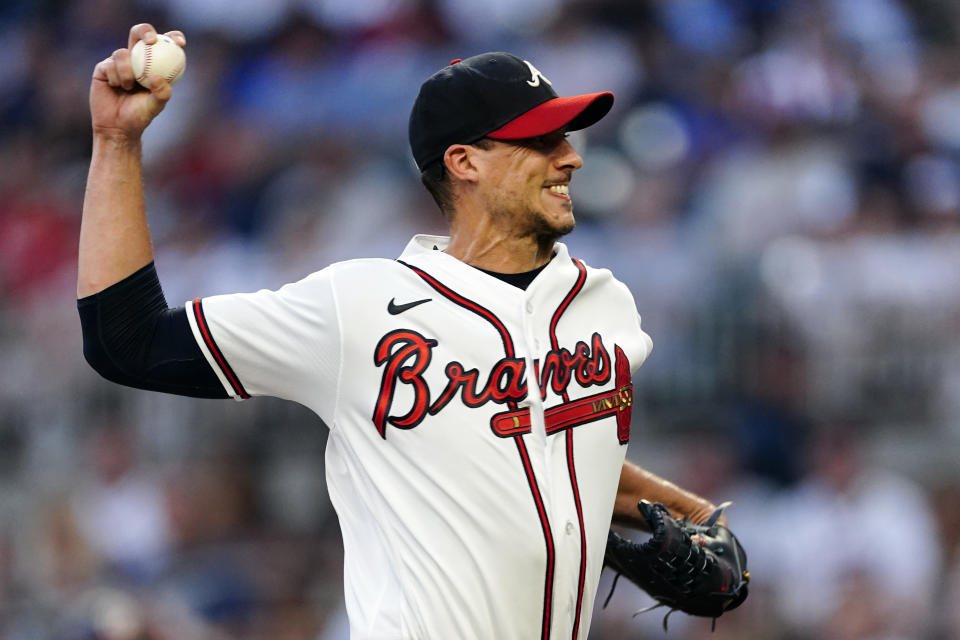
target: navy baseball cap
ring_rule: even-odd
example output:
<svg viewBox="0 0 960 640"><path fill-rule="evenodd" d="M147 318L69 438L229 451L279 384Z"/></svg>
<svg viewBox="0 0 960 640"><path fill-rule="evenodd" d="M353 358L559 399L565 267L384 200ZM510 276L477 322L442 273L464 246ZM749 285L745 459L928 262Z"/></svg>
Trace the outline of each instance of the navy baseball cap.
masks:
<svg viewBox="0 0 960 640"><path fill-rule="evenodd" d="M470 144L484 137L500 140L514 140L541 136L564 127L571 131L585 128L599 121L612 107L614 96L610 91L565 97L559 97L548 79L530 63L509 53L491 52L452 62L426 80L422 85L411 112L409 123L409 139L415 161L420 171L441 158L451 144Z"/></svg>

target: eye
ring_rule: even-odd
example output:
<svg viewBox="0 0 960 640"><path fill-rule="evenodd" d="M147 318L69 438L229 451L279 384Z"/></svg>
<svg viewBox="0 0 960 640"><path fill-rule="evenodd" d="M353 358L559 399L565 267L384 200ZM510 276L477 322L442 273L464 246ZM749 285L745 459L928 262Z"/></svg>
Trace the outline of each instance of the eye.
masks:
<svg viewBox="0 0 960 640"><path fill-rule="evenodd" d="M568 138L569 134L564 131L556 131L540 136L527 139L521 142L522 145L542 153L546 153L551 151L556 148L559 144Z"/></svg>

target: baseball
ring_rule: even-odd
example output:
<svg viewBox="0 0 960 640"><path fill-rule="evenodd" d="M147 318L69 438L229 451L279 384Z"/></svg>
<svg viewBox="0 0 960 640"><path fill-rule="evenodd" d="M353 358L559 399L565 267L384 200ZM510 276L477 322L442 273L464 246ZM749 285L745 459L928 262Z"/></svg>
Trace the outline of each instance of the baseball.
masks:
<svg viewBox="0 0 960 640"><path fill-rule="evenodd" d="M186 58L183 49L167 35L158 35L155 43L150 45L141 40L137 42L130 51L132 68L137 82L145 88L149 88L149 79L154 75L162 75L171 85L179 80L185 70Z"/></svg>

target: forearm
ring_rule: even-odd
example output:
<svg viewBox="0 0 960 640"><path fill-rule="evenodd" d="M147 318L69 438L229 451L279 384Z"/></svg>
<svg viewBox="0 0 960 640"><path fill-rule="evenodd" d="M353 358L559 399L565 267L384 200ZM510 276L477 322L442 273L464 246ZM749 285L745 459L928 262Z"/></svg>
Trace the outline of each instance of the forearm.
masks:
<svg viewBox="0 0 960 640"><path fill-rule="evenodd" d="M123 279L154 260L146 218L142 180L141 147L140 141L121 134L94 133L93 151L84 200L79 244L77 297L81 298L94 294Z"/></svg>
<svg viewBox="0 0 960 640"><path fill-rule="evenodd" d="M675 517L689 516L693 522L704 522L716 508L710 501L682 488L663 478L625 460L621 472L620 481L614 509L613 523L646 530L646 525L637 508L638 501L642 499L652 502L659 502L665 505Z"/></svg>

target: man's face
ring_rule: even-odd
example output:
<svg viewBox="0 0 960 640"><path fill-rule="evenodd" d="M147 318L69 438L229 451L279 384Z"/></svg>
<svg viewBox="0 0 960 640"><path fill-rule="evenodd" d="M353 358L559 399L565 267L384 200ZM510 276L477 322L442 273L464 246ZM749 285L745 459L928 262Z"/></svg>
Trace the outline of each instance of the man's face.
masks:
<svg viewBox="0 0 960 640"><path fill-rule="evenodd" d="M513 228L516 237L534 236L540 239L555 239L572 231L575 225L572 200L569 194L569 185L573 171L582 166L582 159L568 142L564 132L558 131L540 137L515 141L493 141L492 147L485 151L484 173L480 185L480 196L486 208L493 216L502 220Z"/></svg>

